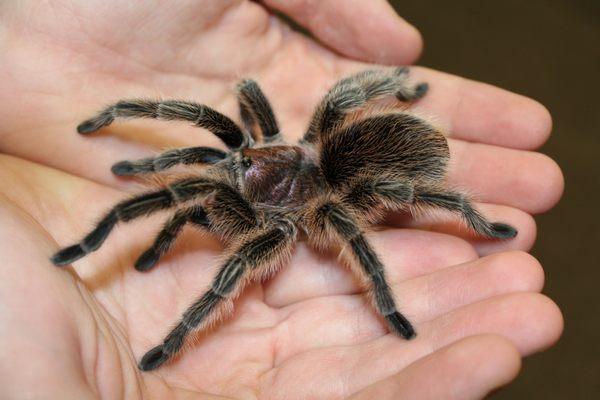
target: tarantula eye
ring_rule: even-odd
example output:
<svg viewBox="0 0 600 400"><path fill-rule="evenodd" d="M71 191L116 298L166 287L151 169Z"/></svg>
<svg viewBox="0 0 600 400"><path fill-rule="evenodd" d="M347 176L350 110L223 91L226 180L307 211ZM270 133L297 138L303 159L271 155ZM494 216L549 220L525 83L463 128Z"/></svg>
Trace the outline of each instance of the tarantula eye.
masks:
<svg viewBox="0 0 600 400"><path fill-rule="evenodd" d="M252 161L250 157L243 157L241 160L241 165L246 168L248 168L252 165Z"/></svg>

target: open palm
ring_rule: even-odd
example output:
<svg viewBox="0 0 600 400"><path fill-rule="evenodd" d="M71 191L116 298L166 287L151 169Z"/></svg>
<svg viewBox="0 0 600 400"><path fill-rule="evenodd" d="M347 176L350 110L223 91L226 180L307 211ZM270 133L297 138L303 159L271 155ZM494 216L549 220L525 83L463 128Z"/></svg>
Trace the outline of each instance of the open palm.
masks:
<svg viewBox="0 0 600 400"><path fill-rule="evenodd" d="M49 397L146 397L343 398L354 394L359 398L439 398L441 392L459 398L477 398L511 379L518 371L518 353L529 354L551 344L561 332L561 316L553 303L539 294L544 276L535 259L517 250L528 250L536 236L531 214L549 209L560 197L563 179L553 161L529 150L542 144L550 130L548 113L534 101L485 85L422 68L411 69L415 80L429 82L431 90L415 111L434 116L449 131L452 160L449 181L475 193L486 216L517 226L520 236L508 242L480 242L451 223L437 224L423 217L409 222L402 216L389 216L390 227L371 234L371 240L383 259L399 306L416 325L419 337L409 343L387 333L349 272L338 265L335 254L318 255L300 242L291 263L268 283L251 285L237 301L234 316L203 336L172 363L152 373L139 373L135 360L160 341L184 308L209 285L221 248L216 239L193 230L186 231L176 247L153 271L142 274L131 267L160 225L160 216L120 227L100 251L76 264L72 273L52 267L48 259L55 249L80 238L102 212L140 184L111 176L109 167L118 160L140 158L163 148L202 144L219 146L216 140L200 130L176 124L134 122L113 126L90 138L74 134L76 124L106 104L124 97L177 97L205 103L233 117L238 113L232 90L237 80L248 75L258 80L273 103L287 139L298 139L318 98L339 77L371 65L343 57L290 30L259 3L244 1L129 2L56 1L48 3L7 1L0 8L3 30L0 43L7 57L0 66L1 101L0 155L2 276L0 284L1 352L0 370L5 393ZM307 26L331 49L366 62L409 63L418 55L420 43L414 30L392 14L385 2L351 2L336 14L339 2L272 2L268 6L279 8ZM356 29L359 20L372 22Z"/></svg>

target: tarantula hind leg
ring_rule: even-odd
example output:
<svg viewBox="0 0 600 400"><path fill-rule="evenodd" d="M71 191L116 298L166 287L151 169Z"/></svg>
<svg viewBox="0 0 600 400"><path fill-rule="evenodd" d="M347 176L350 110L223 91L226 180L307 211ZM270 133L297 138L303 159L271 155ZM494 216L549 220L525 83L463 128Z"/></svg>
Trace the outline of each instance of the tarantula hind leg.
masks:
<svg viewBox="0 0 600 400"><path fill-rule="evenodd" d="M417 336L411 322L398 311L390 288L386 280L383 265L360 230L358 224L342 205L334 203L327 203L319 208L320 217L332 228L352 252L355 261L360 267L367 280L370 281L371 291L377 311L384 317L393 332L406 339L411 339Z"/></svg>
<svg viewBox="0 0 600 400"><path fill-rule="evenodd" d="M446 191L435 189L417 189L414 198L414 205L419 206L424 205L438 207L452 212L459 213L471 228L476 232L486 237L500 239L509 239L515 237L518 233L517 229L507 224L499 222L491 223L477 211L469 200L462 194L450 191Z"/></svg>
<svg viewBox="0 0 600 400"><path fill-rule="evenodd" d="M149 173L159 172L170 168L179 164L189 165L194 164L214 164L225 158L228 154L220 150L208 147L193 147L187 148L175 149L164 152L156 157L146 158L134 161L120 161L112 166L111 171L118 176L128 176Z"/></svg>
<svg viewBox="0 0 600 400"><path fill-rule="evenodd" d="M162 344L153 348L144 355L138 365L140 370L145 371L156 369L174 356L182 347L189 333L201 327L209 324L219 312L220 306L229 301L241 290L244 283L248 281L250 277L260 275L261 271L274 263L278 262L289 249L295 240L297 230L291 222L283 221L275 226L247 240L239 246L237 250L222 266L213 281L210 289L185 311L180 321L171 332L167 335Z"/></svg>
<svg viewBox="0 0 600 400"><path fill-rule="evenodd" d="M342 121L348 113L358 109L371 101L388 96L394 96L401 101L413 101L422 97L427 93L429 86L425 82L414 85L408 82L409 69L405 66L391 70L380 70L376 69L363 71L338 81L329 91L317 107L309 124L309 128L302 139L307 142L313 142L320 136L327 135Z"/></svg>

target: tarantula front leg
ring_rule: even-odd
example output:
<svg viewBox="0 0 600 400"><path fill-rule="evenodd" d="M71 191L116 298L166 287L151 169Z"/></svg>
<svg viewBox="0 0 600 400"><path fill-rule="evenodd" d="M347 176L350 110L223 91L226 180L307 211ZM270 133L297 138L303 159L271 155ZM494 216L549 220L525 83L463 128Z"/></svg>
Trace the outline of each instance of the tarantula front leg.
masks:
<svg viewBox="0 0 600 400"><path fill-rule="evenodd" d="M195 125L209 130L218 137L231 149L237 149L247 144L249 140L235 123L231 119L208 106L192 102L175 100L161 101L155 101L137 99L120 101L106 108L95 116L81 123L77 128L79 133L86 134L94 132L112 123L116 118L150 118L164 120L181 120L191 122Z"/></svg>
<svg viewBox="0 0 600 400"><path fill-rule="evenodd" d="M206 178L190 178L177 181L160 190L149 192L121 202L112 208L96 226L81 242L63 249L56 253L51 259L54 264L59 266L68 264L81 258L99 248L112 230L119 221L127 222L139 217L151 214L160 210L172 208L189 200L215 192L215 199L223 191L222 197L232 196L229 192L234 190L225 185ZM245 210L239 205L234 211L241 216L245 211L247 219L256 218L252 210Z"/></svg>
<svg viewBox="0 0 600 400"><path fill-rule="evenodd" d="M128 176L140 174L159 172L167 169L179 164L189 165L194 164L214 164L225 158L228 154L223 151L208 147L192 147L188 148L175 149L164 152L156 157L146 158L134 161L122 161L113 165L111 169L114 174L120 176Z"/></svg>
<svg viewBox="0 0 600 400"><path fill-rule="evenodd" d="M256 122L254 117L250 111L248 106L240 101L239 102L239 108L240 116L243 126L246 130L252 137L256 141L257 139L257 135L255 130L255 126Z"/></svg>
<svg viewBox="0 0 600 400"><path fill-rule="evenodd" d="M234 254L222 265L209 290L185 311L180 321L171 332L167 335L162 344L148 351L142 358L139 364L139 368L144 371L156 369L175 355L181 348L190 332L208 325L222 313L224 308L251 278L263 275L268 268L275 264L279 263L289 250L296 238L296 228L290 221L283 221L269 229L248 239L238 247Z"/></svg>
<svg viewBox="0 0 600 400"><path fill-rule="evenodd" d="M393 332L402 337L408 339L415 337L415 332L410 322L398 311L390 288L386 281L383 265L374 251L362 233L357 223L350 213L340 204L328 202L318 208L318 217L324 222L326 226L333 230L343 243L348 245L355 261L360 267L366 278L370 281L371 291L376 309L385 319Z"/></svg>
<svg viewBox="0 0 600 400"><path fill-rule="evenodd" d="M346 114L356 110L370 101L387 96L392 95L401 101L412 101L423 97L428 89L428 83L421 83L414 86L409 86L407 80L409 71L407 67L401 67L390 71L386 70L369 70L361 72L341 80L335 84L325 96L314 113L307 131L304 136L303 141L311 143L316 141L319 136L328 134L345 118Z"/></svg>
<svg viewBox="0 0 600 400"><path fill-rule="evenodd" d="M255 80L247 79L242 81L238 85L238 97L240 108L240 114L245 127L255 138L254 126L256 123L260 127L263 141L268 142L272 142L280 139L280 130L276 120L275 115L268 100Z"/></svg>

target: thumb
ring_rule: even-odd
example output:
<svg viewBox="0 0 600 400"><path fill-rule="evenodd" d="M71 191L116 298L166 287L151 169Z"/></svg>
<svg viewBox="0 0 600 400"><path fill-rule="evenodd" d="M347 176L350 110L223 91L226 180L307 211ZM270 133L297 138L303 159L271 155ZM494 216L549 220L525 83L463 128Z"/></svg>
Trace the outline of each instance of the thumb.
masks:
<svg viewBox="0 0 600 400"><path fill-rule="evenodd" d="M285 14L307 29L318 39L343 55L363 61L385 64L398 64L402 65L413 63L419 56L422 50L422 39L417 29L398 16L386 0L373 0L369 1L357 0L340 1L336 0L263 0L264 4L269 7Z"/></svg>

